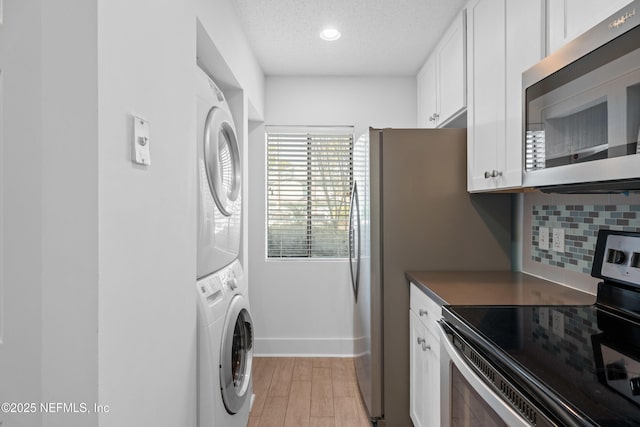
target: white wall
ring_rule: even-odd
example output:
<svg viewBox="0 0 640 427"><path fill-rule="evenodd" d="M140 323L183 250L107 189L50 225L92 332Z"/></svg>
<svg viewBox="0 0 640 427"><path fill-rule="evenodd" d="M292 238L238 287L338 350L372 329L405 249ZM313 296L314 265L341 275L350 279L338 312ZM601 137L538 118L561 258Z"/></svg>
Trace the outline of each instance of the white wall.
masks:
<svg viewBox="0 0 640 427"><path fill-rule="evenodd" d="M264 126L254 122L250 127L249 166L249 223L250 291L251 309L255 324L256 352L260 354L353 355L354 338L353 323L353 298L349 281L348 261L277 261L265 259L265 149ZM368 131L368 127L416 127L416 86L414 78L310 77L267 77L265 88L265 123L275 125L353 125L357 135Z"/></svg>
<svg viewBox="0 0 640 427"><path fill-rule="evenodd" d="M75 0L64 0L54 2L42 1L42 53L41 100L39 104L42 111L42 157L41 162L42 184L42 252L43 256L42 285L42 402L81 402L92 403L98 400L98 267L99 260L98 233L98 115L96 106L98 99L98 58L96 47L97 4L91 1ZM97 414L83 414L63 413L56 416L43 416L43 426L80 427L97 422Z"/></svg>
<svg viewBox="0 0 640 427"><path fill-rule="evenodd" d="M42 401L42 273L43 255L40 250L42 230L42 145L42 109L38 107L41 96L42 58L42 31L40 24L42 18L40 1L4 0L4 21L0 28L0 121L1 170L2 236L0 293L0 402ZM0 420L5 425L41 425L41 417L38 413L26 419L16 414L0 413Z"/></svg>
<svg viewBox="0 0 640 427"><path fill-rule="evenodd" d="M2 263L3 267L0 309L2 336L0 347L0 400L4 402L83 402L97 400L97 196L97 110L85 107L97 102L96 67L95 4L76 0L64 0L55 3L34 1L5 1L4 22L0 28L0 65L2 84L2 200ZM9 425L84 426L96 421L96 415L60 414L45 418L40 414L2 414L0 419Z"/></svg>
<svg viewBox="0 0 640 427"><path fill-rule="evenodd" d="M240 86L233 97L245 123L239 124L246 135L248 109L261 116L264 78L237 23L232 0L179 0L160 2L149 0L63 0L56 2L37 0L4 0L4 23L0 25L0 185L2 251L0 291L0 402L65 402L110 405L108 414L0 415L2 426L194 426L196 405L195 336L196 165L194 68L196 63L196 5L207 3L206 16L199 16L213 35L225 28L230 31L221 39L211 38L223 53L218 58L243 70L231 70ZM151 167L131 164L132 114L146 118L151 126Z"/></svg>
<svg viewBox="0 0 640 427"><path fill-rule="evenodd" d="M195 422L195 296L194 292L196 232L195 191L196 154L195 149L195 101L193 79L195 68L195 21L193 5L183 1L156 2L149 0L109 0L98 2L99 182L99 356L99 379L100 403L110 405L110 413L100 415L100 425L104 427L167 425L193 426ZM151 165L147 167L131 164L131 146L133 122L131 115L136 115L150 122Z"/></svg>

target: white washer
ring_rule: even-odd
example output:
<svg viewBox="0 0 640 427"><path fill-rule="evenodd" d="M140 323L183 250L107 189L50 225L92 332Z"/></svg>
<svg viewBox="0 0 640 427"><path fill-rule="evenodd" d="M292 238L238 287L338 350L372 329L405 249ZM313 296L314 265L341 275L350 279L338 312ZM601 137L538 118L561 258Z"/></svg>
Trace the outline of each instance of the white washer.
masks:
<svg viewBox="0 0 640 427"><path fill-rule="evenodd" d="M228 105L222 92L203 70L196 66L197 104L197 141L198 163L198 214L197 279L203 278L229 264L238 257L241 235L241 211L242 207L241 188L241 168L240 151L233 119Z"/></svg>
<svg viewBox="0 0 640 427"><path fill-rule="evenodd" d="M197 282L198 308L198 427L247 427L252 395L253 325L246 296L241 290L247 288L240 263L236 260L229 266Z"/></svg>

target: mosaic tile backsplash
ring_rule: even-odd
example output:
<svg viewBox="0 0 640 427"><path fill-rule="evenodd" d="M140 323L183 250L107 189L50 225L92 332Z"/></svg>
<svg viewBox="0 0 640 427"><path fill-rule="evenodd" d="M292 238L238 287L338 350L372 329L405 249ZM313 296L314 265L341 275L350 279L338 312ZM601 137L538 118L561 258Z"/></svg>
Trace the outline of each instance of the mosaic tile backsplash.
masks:
<svg viewBox="0 0 640 427"><path fill-rule="evenodd" d="M640 204L622 205L594 204L596 205L534 205L532 209L532 260L545 264L569 269L581 273L590 274L592 261L599 229L607 229L640 232ZM552 251L553 243L552 232L549 237L549 250L539 249L539 227L556 228L562 228L565 232L565 253L560 253Z"/></svg>

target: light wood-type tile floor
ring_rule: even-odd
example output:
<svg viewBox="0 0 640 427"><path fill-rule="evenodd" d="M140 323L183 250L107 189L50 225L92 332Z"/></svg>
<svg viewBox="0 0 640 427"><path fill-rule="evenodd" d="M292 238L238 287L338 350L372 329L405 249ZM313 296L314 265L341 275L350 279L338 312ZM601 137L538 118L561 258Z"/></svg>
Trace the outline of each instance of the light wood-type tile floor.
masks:
<svg viewBox="0 0 640 427"><path fill-rule="evenodd" d="M359 393L356 380L353 359L349 358L264 358L254 358L253 371L253 387L255 398L249 420L249 427L370 427Z"/></svg>

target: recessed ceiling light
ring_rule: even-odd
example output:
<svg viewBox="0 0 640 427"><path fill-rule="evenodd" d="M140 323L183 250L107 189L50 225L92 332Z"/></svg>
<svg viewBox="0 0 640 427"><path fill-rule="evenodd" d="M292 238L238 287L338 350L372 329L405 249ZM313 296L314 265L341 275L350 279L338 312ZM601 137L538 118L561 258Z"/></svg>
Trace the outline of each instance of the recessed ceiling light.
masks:
<svg viewBox="0 0 640 427"><path fill-rule="evenodd" d="M328 41L333 41L338 40L341 36L341 34L337 29L333 28L325 28L320 34L320 36L323 40Z"/></svg>

